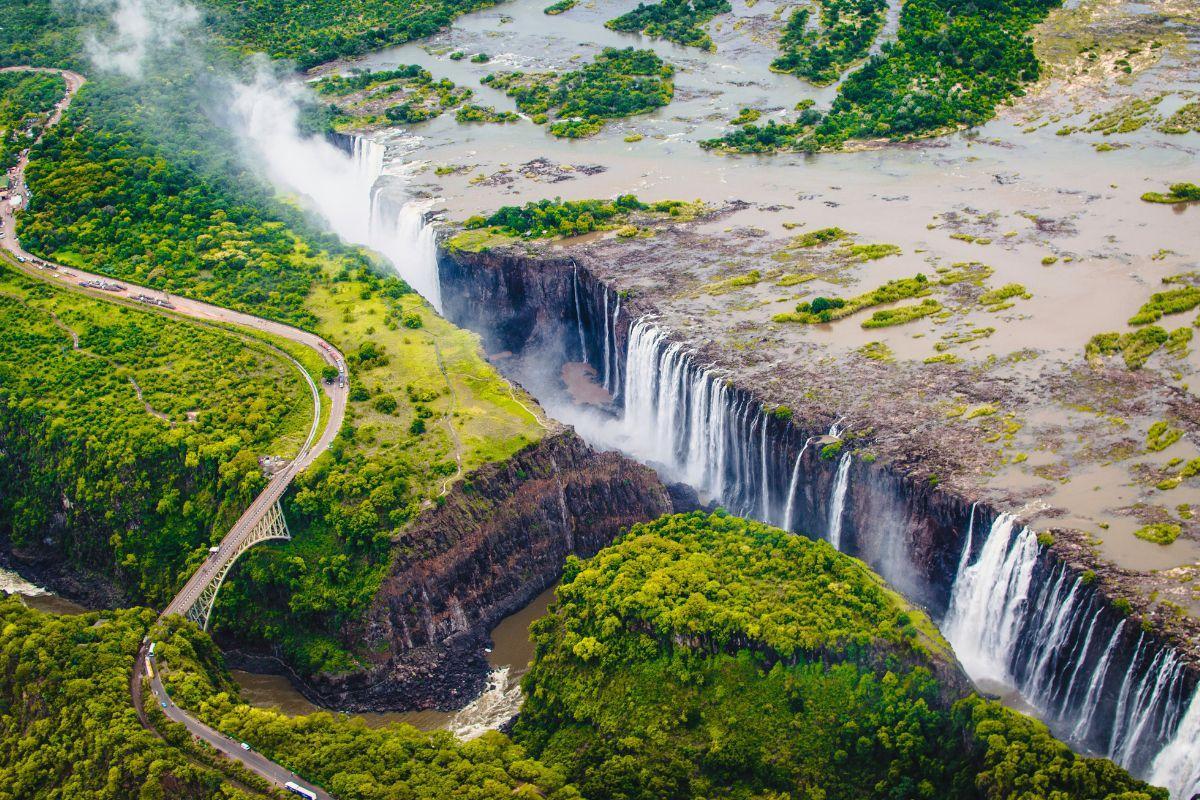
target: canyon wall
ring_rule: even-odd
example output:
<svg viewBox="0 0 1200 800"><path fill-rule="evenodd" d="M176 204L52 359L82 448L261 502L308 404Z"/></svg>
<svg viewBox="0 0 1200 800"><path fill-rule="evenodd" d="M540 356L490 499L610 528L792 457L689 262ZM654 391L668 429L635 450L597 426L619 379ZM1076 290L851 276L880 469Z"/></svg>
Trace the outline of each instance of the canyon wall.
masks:
<svg viewBox="0 0 1200 800"><path fill-rule="evenodd" d="M535 353L533 360L585 361L611 397L608 407L625 448L729 510L830 542L865 561L912 601L926 608L947 634L974 679L987 691L1018 692L1061 737L1083 750L1108 756L1137 774L1170 786L1177 798L1200 786L1189 753L1200 747L1200 677L1189 641L1165 637L1156 626L1113 603L1106 591L1117 577L1072 543L1070 531L1054 531L1042 539L987 502L906 475L906 463L880 463L855 451L871 439L840 430L835 408L820 418L799 419L742 384L709 341L679 341L655 325L655 308L598 278L584 261L501 252L442 252L440 268L448 318L480 333L490 352ZM527 370L517 373L536 396L561 391L549 369L531 377ZM505 357L495 362L504 371L517 362Z"/></svg>
<svg viewBox="0 0 1200 800"><path fill-rule="evenodd" d="M371 659L366 670L343 676L321 676L300 685L303 691L322 704L349 710L382 710L398 708L459 708L483 690L488 669L482 653L490 630L499 620L521 608L558 579L566 555L591 556L634 523L652 519L673 509L666 489L653 471L616 453L597 453L571 431L558 431L503 462L486 465L455 484L445 503L422 514L395 544L393 562L364 622L344 636Z"/></svg>

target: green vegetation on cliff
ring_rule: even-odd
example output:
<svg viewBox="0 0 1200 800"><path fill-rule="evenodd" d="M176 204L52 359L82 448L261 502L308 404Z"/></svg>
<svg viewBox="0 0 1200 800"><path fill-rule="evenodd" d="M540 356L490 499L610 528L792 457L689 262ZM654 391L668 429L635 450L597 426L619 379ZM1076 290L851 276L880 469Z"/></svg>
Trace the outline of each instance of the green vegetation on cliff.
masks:
<svg viewBox="0 0 1200 800"><path fill-rule="evenodd" d="M649 5L640 2L635 9L605 23L605 27L613 30L632 33L643 33L648 36L665 39L682 45L698 47L705 50L715 50L715 46L707 32L701 27L719 14L731 12L732 8L728 0L663 0Z"/></svg>
<svg viewBox="0 0 1200 800"><path fill-rule="evenodd" d="M154 84L134 86L110 78L88 83L73 102L64 122L52 129L32 153L27 178L34 195L29 210L18 218L22 244L30 251L67 264L284 321L305 324L314 319L303 303L321 269L365 266L369 259L332 238L297 229L299 214L275 204L238 161L232 139L185 115L162 110L174 96L167 91L156 97ZM143 118L128 114L128 109L143 103L147 109Z"/></svg>
<svg viewBox="0 0 1200 800"><path fill-rule="evenodd" d="M111 78L88 83L62 122L33 153L29 178L36 202L18 221L23 244L38 255L310 328L337 346L347 357L353 390L346 423L330 450L299 478L284 502L294 540L289 544L257 548L241 560L220 594L214 625L246 642L271 642L301 670L346 670L356 661L339 635L360 618L394 557L411 557L417 546L404 540L403 529L420 511L433 508L456 480L482 464L506 458L541 438L543 427L530 410L536 404L508 384L484 361L476 338L442 320L398 278L383 273L372 257L313 227L298 210L278 201L238 163L232 137L194 112L192 82L148 80L134 87ZM193 496L193 513L230 521L208 491ZM183 564L195 543L164 531L162 545L178 547L175 564ZM169 495L163 481L144 486L145 502L151 508ZM86 532L95 547L122 531L102 525ZM95 503L119 505L112 491L95 492ZM109 578L113 567L98 557L91 564ZM170 586L181 575L170 569L160 580ZM141 114L126 113L136 97Z"/></svg>
<svg viewBox="0 0 1200 800"><path fill-rule="evenodd" d="M249 743L269 758L323 787L340 800L382 800L389 797L410 800L439 800L446 797L467 800L508 800L512 798L576 800L580 794L565 782L560 771L541 765L501 733L491 732L465 744L446 731L422 732L402 722L370 729L363 721L322 712L293 718L277 711L253 708L241 702L212 642L193 625L175 617L151 631L163 680L172 699L227 735Z"/></svg>
<svg viewBox="0 0 1200 800"><path fill-rule="evenodd" d="M592 62L578 70L556 73L501 72L485 76L482 82L504 92L515 99L519 109L539 124L549 122L552 113L555 120L548 128L553 135L568 138L587 137L599 132L607 120L645 113L668 104L673 96L674 67L663 62L653 51L645 50L605 48Z"/></svg>
<svg viewBox="0 0 1200 800"><path fill-rule="evenodd" d="M136 650L155 617L149 609L97 612L76 616L59 616L26 609L16 597L0 597L0 653L5 667L0 673L0 799L5 800L224 800L248 800L252 796L230 786L217 771L191 764L181 753L139 724L129 695L129 679Z"/></svg>
<svg viewBox="0 0 1200 800"><path fill-rule="evenodd" d="M265 482L256 458L261 455L293 456L310 429L312 408L307 385L293 364L274 351L220 331L137 308L127 308L50 286L0 264L0 414L0 485L0 530L12 548L34 557L58 559L84 572L97 571L109 576L132 601L163 605Z"/></svg>
<svg viewBox="0 0 1200 800"><path fill-rule="evenodd" d="M976 697L958 700L966 679L951 687L934 677L956 674L945 644L922 612L909 608L863 565L826 545L746 520L694 512L643 524L589 561L570 560L552 613L533 625L536 661L523 683L527 699L513 737L550 767L558 767L591 800L736 797L853 798L1080 798L1163 799L1166 792L1145 786L1106 760L1081 758L1051 737L1044 725Z"/></svg>
<svg viewBox="0 0 1200 800"><path fill-rule="evenodd" d="M612 200L594 200L563 201L559 198L528 202L522 207L504 206L488 217L472 216L464 224L468 232L455 237L448 242L451 249L480 250L480 245L503 242L507 238L543 238L579 235L599 230L612 230L629 221L635 212L644 212L648 215L665 215L676 218L694 215L698 209L696 204L690 205L681 201L659 201L648 204L641 201L634 195L622 195Z"/></svg>

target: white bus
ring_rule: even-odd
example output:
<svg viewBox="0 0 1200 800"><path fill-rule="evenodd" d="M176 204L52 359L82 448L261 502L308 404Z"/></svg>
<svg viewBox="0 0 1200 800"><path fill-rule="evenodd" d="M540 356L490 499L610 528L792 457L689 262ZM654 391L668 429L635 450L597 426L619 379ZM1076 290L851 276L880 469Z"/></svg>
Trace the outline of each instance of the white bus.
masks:
<svg viewBox="0 0 1200 800"><path fill-rule="evenodd" d="M317 800L317 795L312 791L302 787L295 783L290 781L285 783L284 788L289 792L311 800Z"/></svg>

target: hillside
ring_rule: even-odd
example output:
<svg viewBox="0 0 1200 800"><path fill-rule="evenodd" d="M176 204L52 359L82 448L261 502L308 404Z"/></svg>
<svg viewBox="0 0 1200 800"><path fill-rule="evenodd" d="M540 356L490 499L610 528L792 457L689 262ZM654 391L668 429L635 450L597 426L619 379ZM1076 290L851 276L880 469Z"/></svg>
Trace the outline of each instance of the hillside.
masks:
<svg viewBox="0 0 1200 800"><path fill-rule="evenodd" d="M561 767L587 798L661 797L950 798L1085 797L1166 798L1106 760L1077 757L1038 723L966 692L960 671L927 618L891 592L860 562L837 553L828 545L734 517L693 513L642 524L589 562L570 561L552 614L533 625L538 657L523 683L528 699L513 736L550 765Z"/></svg>

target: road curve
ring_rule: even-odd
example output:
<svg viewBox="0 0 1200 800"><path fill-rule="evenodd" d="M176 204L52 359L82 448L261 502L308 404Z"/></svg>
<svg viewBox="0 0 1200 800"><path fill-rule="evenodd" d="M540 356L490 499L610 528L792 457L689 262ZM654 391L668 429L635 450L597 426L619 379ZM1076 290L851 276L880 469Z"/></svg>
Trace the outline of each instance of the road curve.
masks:
<svg viewBox="0 0 1200 800"><path fill-rule="evenodd" d="M159 673L155 671L150 683L153 701L159 704L161 711L170 719L183 725L196 740L206 743L225 756L238 761L257 774L280 788L287 782L293 782L311 791L321 800L333 800L332 796L320 788L306 781L252 749L244 749L239 742L198 721L187 712L173 703L161 682ZM144 664L146 647L144 645L138 656L139 662Z"/></svg>
<svg viewBox="0 0 1200 800"><path fill-rule="evenodd" d="M106 300L134 306L141 304L166 314L172 314L204 322L237 326L281 337L309 348L345 375L345 357L334 347L315 334L257 316L182 297L46 261L23 250L16 236L14 213L30 197L24 176L30 153L26 149L10 173L9 195L0 201L0 249L11 254L14 266L28 275ZM348 378L335 384L320 382L331 403L325 427L318 434L321 406L316 383L299 362L288 356L308 381L314 400L314 424L309 436L292 462L276 473L219 544L220 549L195 572L162 614L183 613L224 557L234 553L262 514L282 497L292 480L328 448L344 422L349 389ZM184 725L193 736L206 742L278 787L291 780L313 791L321 800L334 800L328 793L297 778L291 772L220 734L171 702L155 671L151 684L156 700L169 718ZM30 67L3 67L0 71L22 71L56 73L65 78L67 93L48 119L45 129L57 124L86 78L72 71ZM133 700L143 724L147 724L141 708L140 686L145 675L146 649L144 645L136 659L131 681Z"/></svg>

